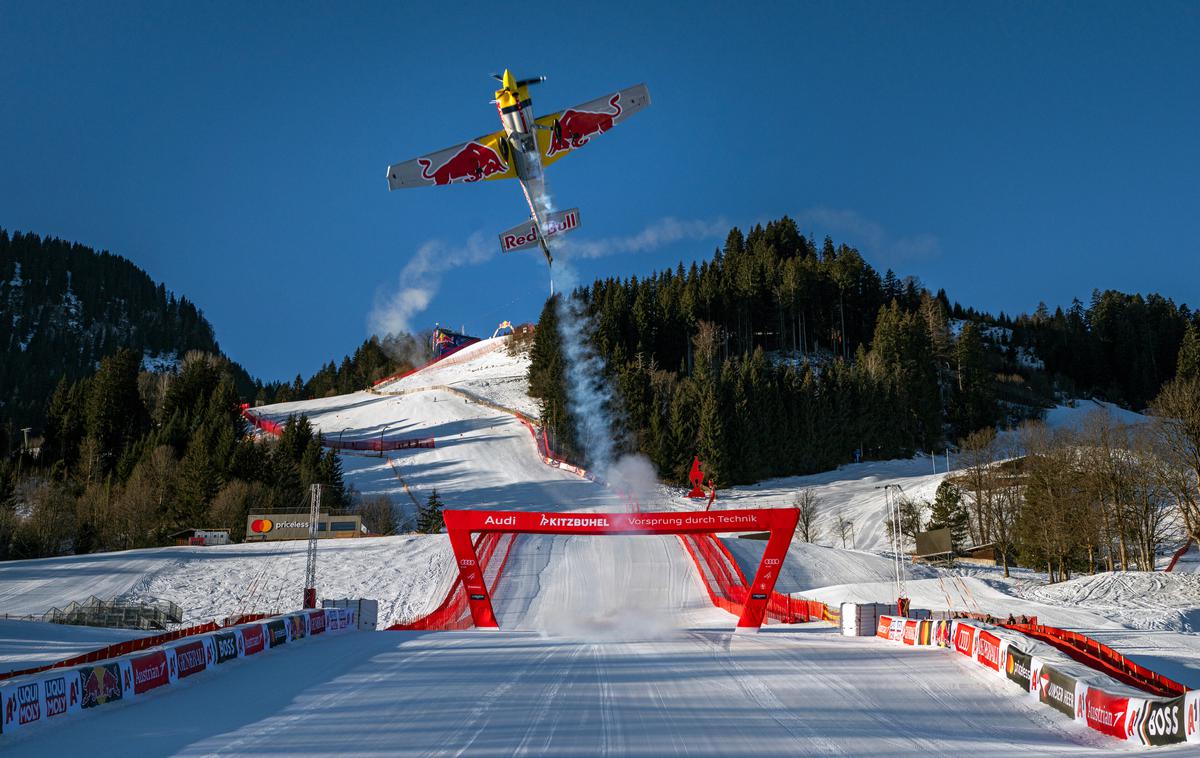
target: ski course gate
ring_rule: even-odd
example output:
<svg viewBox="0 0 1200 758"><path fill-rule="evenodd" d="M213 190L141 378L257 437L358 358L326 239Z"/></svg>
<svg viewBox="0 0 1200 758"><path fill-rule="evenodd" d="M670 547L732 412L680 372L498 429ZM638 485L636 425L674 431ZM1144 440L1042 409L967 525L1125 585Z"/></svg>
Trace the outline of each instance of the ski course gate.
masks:
<svg viewBox="0 0 1200 758"><path fill-rule="evenodd" d="M547 512L461 510L444 510L445 523L475 627L482 629L499 629L472 535L507 532L518 533L609 536L616 535L687 535L750 531L769 531L769 538L737 624L737 631L754 632L761 627L781 568L797 524L798 511L792 508L727 510L707 512L569 513Z"/></svg>

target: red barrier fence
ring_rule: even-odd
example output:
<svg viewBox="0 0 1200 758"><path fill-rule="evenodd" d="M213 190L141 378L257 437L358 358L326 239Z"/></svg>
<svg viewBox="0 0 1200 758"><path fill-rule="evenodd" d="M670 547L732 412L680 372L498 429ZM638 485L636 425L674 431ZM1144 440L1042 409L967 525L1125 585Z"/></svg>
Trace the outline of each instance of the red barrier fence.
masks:
<svg viewBox="0 0 1200 758"><path fill-rule="evenodd" d="M741 617L749 591L749 584L737 563L722 541L713 534L695 534L691 535L680 535L681 542L695 563L710 598L714 605ZM810 601L792 597L772 590L769 596L766 611L770 618L786 623L806 622L811 616L809 607ZM818 612L816 618L822 617Z"/></svg>
<svg viewBox="0 0 1200 758"><path fill-rule="evenodd" d="M1078 662L1105 673L1122 682L1157 695L1170 697L1184 694L1188 688L1180 683L1131 661L1127 657L1098 641L1079 633L1054 627L1037 624L1003 624L1005 628L1011 629L1052 645Z"/></svg>
<svg viewBox="0 0 1200 758"><path fill-rule="evenodd" d="M459 630L471 628L473 624L466 592L460 575L455 580L442 603L432 612L411 622L391 625L386 630ZM493 590L501 577L516 535L499 533L488 533L481 536L475 543L481 570L488 574L493 574L490 570L497 548L507 539L503 555L491 578L491 586Z"/></svg>
<svg viewBox="0 0 1200 758"><path fill-rule="evenodd" d="M435 438L415 438L386 440L381 438L345 441L339 438L331 439L322 436L322 445L329 448L344 450L369 451L379 452L418 448L435 448ZM242 415L250 424L267 433L277 437L282 434L284 425L272 420L260 417L252 412L245 404L242 408Z"/></svg>
<svg viewBox="0 0 1200 758"><path fill-rule="evenodd" d="M207 623L154 636L134 639L117 643L83 654L54 663L22 670L0 673L0 680L48 671L54 669L74 666L118 657L186 637L214 631L223 628L214 622Z"/></svg>
<svg viewBox="0 0 1200 758"><path fill-rule="evenodd" d="M1185 542L1184 546L1174 553L1168 565L1164 570L1166 572L1172 572L1180 558L1190 549L1193 543L1190 538Z"/></svg>

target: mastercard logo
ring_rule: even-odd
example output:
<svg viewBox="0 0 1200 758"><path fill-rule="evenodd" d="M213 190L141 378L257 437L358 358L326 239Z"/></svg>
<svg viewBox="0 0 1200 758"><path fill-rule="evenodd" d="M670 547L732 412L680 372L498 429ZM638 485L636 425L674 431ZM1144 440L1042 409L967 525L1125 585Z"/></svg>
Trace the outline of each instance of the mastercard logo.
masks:
<svg viewBox="0 0 1200 758"><path fill-rule="evenodd" d="M257 533L265 533L271 531L273 527L273 521L266 519L259 519L253 521L251 524L251 531Z"/></svg>

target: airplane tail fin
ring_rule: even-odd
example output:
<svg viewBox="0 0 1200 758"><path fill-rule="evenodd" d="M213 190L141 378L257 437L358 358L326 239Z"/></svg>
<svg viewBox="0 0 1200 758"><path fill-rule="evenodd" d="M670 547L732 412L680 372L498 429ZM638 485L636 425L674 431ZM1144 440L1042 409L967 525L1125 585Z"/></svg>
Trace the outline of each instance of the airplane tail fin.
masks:
<svg viewBox="0 0 1200 758"><path fill-rule="evenodd" d="M505 253L541 247L545 249L537 223L534 219L530 219L499 235L501 252ZM580 222L579 208L546 214L544 236L548 239L578 229Z"/></svg>

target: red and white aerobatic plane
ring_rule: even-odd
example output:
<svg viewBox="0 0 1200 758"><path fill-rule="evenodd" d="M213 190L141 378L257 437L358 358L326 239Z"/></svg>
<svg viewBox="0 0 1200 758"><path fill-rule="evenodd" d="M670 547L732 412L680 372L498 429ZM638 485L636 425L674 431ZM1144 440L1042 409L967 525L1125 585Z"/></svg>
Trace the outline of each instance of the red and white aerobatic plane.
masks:
<svg viewBox="0 0 1200 758"><path fill-rule="evenodd" d="M531 213L531 219L499 235L502 253L540 247L550 265L553 261L546 239L576 229L579 224L579 209L559 211L551 207L544 189L543 169L650 104L649 89L642 83L565 110L534 119L528 87L544 81L545 77L517 80L507 69L502 77L494 75L503 85L494 95L503 129L429 155L389 166L387 172L389 189L476 182L482 180L517 178L525 194Z"/></svg>

